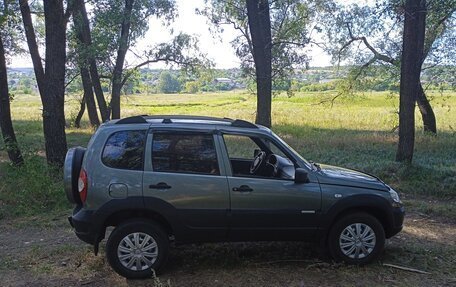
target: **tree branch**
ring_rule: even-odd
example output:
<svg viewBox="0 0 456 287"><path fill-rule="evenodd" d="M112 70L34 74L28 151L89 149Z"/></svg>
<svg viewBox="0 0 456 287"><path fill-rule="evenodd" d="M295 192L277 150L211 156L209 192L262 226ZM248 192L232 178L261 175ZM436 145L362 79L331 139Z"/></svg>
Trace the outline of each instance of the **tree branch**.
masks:
<svg viewBox="0 0 456 287"><path fill-rule="evenodd" d="M374 54L374 58L381 61L390 63L394 65L398 65L398 60L388 56L389 55L382 54L380 53L370 44L365 36L354 36L351 29L350 24L349 22L346 22L347 29L349 33L350 40L345 44L343 45L339 51L338 56L338 60L340 63L341 52L345 49L351 44L356 41L362 41L365 46Z"/></svg>

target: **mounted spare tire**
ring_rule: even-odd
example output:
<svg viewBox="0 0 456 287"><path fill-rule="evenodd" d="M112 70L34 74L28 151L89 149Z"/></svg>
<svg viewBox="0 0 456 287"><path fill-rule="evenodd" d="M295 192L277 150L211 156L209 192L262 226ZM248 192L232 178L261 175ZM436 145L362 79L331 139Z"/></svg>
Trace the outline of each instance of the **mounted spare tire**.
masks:
<svg viewBox="0 0 456 287"><path fill-rule="evenodd" d="M69 149L66 155L64 166L64 187L67 198L70 202L81 206L82 202L79 195L78 188L78 181L83 159L84 155L86 151L86 148L80 147L76 147Z"/></svg>

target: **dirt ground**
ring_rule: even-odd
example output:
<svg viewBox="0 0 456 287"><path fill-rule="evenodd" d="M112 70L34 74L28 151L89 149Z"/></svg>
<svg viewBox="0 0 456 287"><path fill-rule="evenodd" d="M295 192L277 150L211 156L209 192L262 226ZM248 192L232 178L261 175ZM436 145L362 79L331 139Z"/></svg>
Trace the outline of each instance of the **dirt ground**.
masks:
<svg viewBox="0 0 456 287"><path fill-rule="evenodd" d="M432 218L420 213L407 214L404 231L388 241L381 262L362 267L341 265L321 260L308 244L295 242L205 244L180 246L172 248L166 268L159 278L137 281L127 280L119 276L111 270L104 257L103 246L99 255L95 257L90 246L77 239L63 215L38 226L34 223L40 218L14 221L2 220L0 224L0 286L177 286L386 286L456 286L456 224L442 218ZM383 265L384 262L418 269L430 273L423 274L401 270Z"/></svg>

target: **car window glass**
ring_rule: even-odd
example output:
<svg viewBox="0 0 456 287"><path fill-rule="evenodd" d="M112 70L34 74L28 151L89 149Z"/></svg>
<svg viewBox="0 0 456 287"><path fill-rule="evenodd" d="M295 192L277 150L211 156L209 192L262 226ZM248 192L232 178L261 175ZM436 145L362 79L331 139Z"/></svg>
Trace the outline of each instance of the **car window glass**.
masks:
<svg viewBox="0 0 456 287"><path fill-rule="evenodd" d="M231 135L225 134L223 136L227 150L229 158L244 159L254 159L255 150L260 148L251 138L246 136L236 135Z"/></svg>
<svg viewBox="0 0 456 287"><path fill-rule="evenodd" d="M113 133L108 139L103 150L102 161L106 166L114 168L134 170L142 170L143 166L143 158L144 146L146 135L146 130L139 131L129 130L127 131L121 131Z"/></svg>
<svg viewBox="0 0 456 287"><path fill-rule="evenodd" d="M209 134L170 133L156 133L153 135L152 160L153 170L161 172L173 172L194 173L219 175L219 171L216 153L213 136Z"/></svg>
<svg viewBox="0 0 456 287"><path fill-rule="evenodd" d="M266 144L273 154L278 155L284 158L288 159L288 157L272 142L267 139L263 139L264 143Z"/></svg>

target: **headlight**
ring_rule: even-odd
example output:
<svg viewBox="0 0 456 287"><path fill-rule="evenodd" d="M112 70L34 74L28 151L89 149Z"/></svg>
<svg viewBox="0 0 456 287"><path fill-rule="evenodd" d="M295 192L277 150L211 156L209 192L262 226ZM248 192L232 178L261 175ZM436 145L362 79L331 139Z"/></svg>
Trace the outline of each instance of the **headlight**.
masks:
<svg viewBox="0 0 456 287"><path fill-rule="evenodd" d="M391 197L393 201L397 203L401 203L401 201L397 192L390 187L390 188L389 192Z"/></svg>

